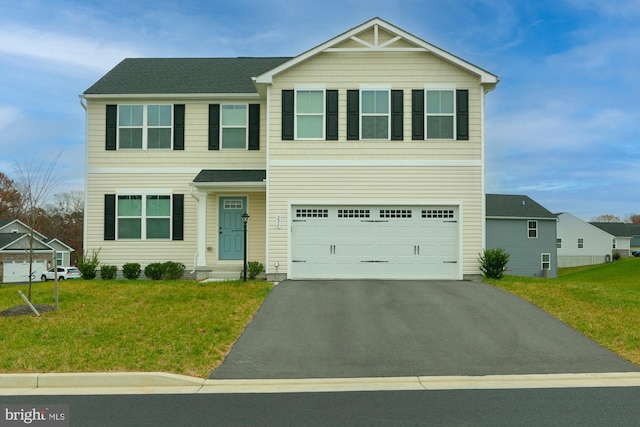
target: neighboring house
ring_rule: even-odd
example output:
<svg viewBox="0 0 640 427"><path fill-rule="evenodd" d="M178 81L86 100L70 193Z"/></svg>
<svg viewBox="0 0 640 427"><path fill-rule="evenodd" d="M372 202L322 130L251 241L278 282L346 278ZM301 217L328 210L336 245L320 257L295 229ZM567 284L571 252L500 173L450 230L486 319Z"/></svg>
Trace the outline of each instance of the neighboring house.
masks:
<svg viewBox="0 0 640 427"><path fill-rule="evenodd" d="M624 223L591 222L590 224L597 227L613 236L612 243L612 252L620 254L623 257L630 257L631 239L632 235L628 224Z"/></svg>
<svg viewBox="0 0 640 427"><path fill-rule="evenodd" d="M506 274L557 278L556 226L557 216L527 196L520 195L486 194L486 249L503 248L509 255L509 261L506 267Z"/></svg>
<svg viewBox="0 0 640 427"><path fill-rule="evenodd" d="M629 230L631 235L630 246L632 249L636 249L640 248L640 224L628 224Z"/></svg>
<svg viewBox="0 0 640 427"><path fill-rule="evenodd" d="M49 239L40 233L34 230L33 235L33 246L29 245L31 228L19 220L0 220L0 277L3 283L25 282L29 280L29 255L30 247L33 247L32 271L35 279L39 278L39 274L51 266L54 250L56 255L57 265L69 265L71 252L75 250L57 239Z"/></svg>
<svg viewBox="0 0 640 427"><path fill-rule="evenodd" d="M558 214L557 234L558 240L557 244L558 262L558 267L569 267L602 263L611 261L612 253L612 245L614 236L603 230L568 213L566 212Z"/></svg>
<svg viewBox="0 0 640 427"><path fill-rule="evenodd" d="M478 257L484 245L484 96L498 84L498 77L376 17L295 57L245 58L125 59L80 96L87 115L86 214L84 236L85 250L99 250L102 264L147 263L170 260L182 262L200 278L221 270L241 270L244 251L242 213L248 213L248 260L262 262L269 277L300 279L334 278L476 279L480 277Z"/></svg>

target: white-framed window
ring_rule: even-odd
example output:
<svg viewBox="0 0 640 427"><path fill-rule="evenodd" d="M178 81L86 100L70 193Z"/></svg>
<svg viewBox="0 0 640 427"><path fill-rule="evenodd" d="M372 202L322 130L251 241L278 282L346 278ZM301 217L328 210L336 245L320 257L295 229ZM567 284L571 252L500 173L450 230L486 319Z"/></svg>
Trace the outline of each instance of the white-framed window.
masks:
<svg viewBox="0 0 640 427"><path fill-rule="evenodd" d="M455 88L446 86L425 86L425 109L426 115L425 119L426 139L455 139Z"/></svg>
<svg viewBox="0 0 640 427"><path fill-rule="evenodd" d="M325 114L326 110L325 101L325 92L324 88L316 87L301 87L296 89L295 110L295 131L296 139L321 140L325 139Z"/></svg>
<svg viewBox="0 0 640 427"><path fill-rule="evenodd" d="M557 238L556 241L556 245L557 249L561 249L562 247L562 240L561 238Z"/></svg>
<svg viewBox="0 0 640 427"><path fill-rule="evenodd" d="M373 88L361 88L360 93L360 125L361 139L390 139L390 112L391 108L390 103L391 102L390 89L386 88L385 89L372 87Z"/></svg>
<svg viewBox="0 0 640 427"><path fill-rule="evenodd" d="M171 149L173 136L173 105L125 105L118 105L118 149Z"/></svg>
<svg viewBox="0 0 640 427"><path fill-rule="evenodd" d="M220 139L221 143L221 149L241 149L246 150L248 143L248 104L221 104L221 119L220 123L221 133Z"/></svg>
<svg viewBox="0 0 640 427"><path fill-rule="evenodd" d="M616 240L614 237L612 240L612 249L616 249Z"/></svg>
<svg viewBox="0 0 640 427"><path fill-rule="evenodd" d="M542 253L541 256L541 266L542 270L550 270L551 268L551 262L550 253Z"/></svg>
<svg viewBox="0 0 640 427"><path fill-rule="evenodd" d="M538 222L534 220L529 220L528 222L527 220L528 226L528 238L537 238L538 236Z"/></svg>
<svg viewBox="0 0 640 427"><path fill-rule="evenodd" d="M154 239L171 239L171 196L166 194L133 194L131 195L118 195L116 212L117 218L116 222L118 239L135 239L139 240Z"/></svg>
<svg viewBox="0 0 640 427"><path fill-rule="evenodd" d="M584 239L582 238L578 238L577 245L577 247L581 249L584 248Z"/></svg>
<svg viewBox="0 0 640 427"><path fill-rule="evenodd" d="M63 264L63 253L58 251L56 253L56 265L58 266L62 266Z"/></svg>

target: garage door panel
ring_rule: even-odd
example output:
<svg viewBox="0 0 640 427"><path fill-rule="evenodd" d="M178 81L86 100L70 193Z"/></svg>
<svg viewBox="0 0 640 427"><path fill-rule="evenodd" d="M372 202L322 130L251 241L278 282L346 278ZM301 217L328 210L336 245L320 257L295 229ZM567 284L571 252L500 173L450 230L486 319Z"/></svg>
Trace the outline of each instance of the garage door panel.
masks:
<svg viewBox="0 0 640 427"><path fill-rule="evenodd" d="M458 279L458 227L456 207L387 206L381 205L362 207L345 206L309 207L293 207L294 221L292 225L292 261L291 278L443 278ZM301 213L304 218L295 217Z"/></svg>

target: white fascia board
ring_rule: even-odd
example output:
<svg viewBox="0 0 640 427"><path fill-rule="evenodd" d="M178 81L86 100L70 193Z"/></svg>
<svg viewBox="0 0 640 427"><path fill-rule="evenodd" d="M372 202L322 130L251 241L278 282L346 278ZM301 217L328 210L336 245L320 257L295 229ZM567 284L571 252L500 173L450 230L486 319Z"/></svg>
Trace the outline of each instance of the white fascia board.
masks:
<svg viewBox="0 0 640 427"><path fill-rule="evenodd" d="M207 99L242 99L255 100L262 99L262 96L258 93L154 93L152 94L82 94L81 97L89 101L92 100L98 100L113 99L122 100L155 99L192 99L196 100Z"/></svg>

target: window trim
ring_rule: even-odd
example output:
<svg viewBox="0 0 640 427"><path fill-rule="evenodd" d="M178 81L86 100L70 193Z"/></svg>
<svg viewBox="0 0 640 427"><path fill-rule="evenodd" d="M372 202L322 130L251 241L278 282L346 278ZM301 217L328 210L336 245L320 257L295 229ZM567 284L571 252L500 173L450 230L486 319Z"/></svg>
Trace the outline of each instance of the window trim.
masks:
<svg viewBox="0 0 640 427"><path fill-rule="evenodd" d="M561 249L562 247L562 238L557 238L556 241L556 247L557 249Z"/></svg>
<svg viewBox="0 0 640 427"><path fill-rule="evenodd" d="M151 103L147 104L141 103L117 103L116 120L116 149L125 151L144 150L144 151L149 150L153 151L160 150L173 150L175 142L175 129L174 104L170 103ZM150 126L148 123L148 110L149 106L170 106L170 112L171 126ZM121 108L127 106L143 106L142 126L121 126L120 121L120 116ZM154 148L148 148L148 129L166 129L170 130L170 147ZM121 147L120 134L120 129L137 129L142 128L142 139L140 148L125 148Z"/></svg>
<svg viewBox="0 0 640 427"><path fill-rule="evenodd" d="M549 253L541 253L541 270L545 270L550 271L551 269L551 254ZM545 259L545 255L548 259L546 262ZM545 268L545 264L547 264L547 268Z"/></svg>
<svg viewBox="0 0 640 427"><path fill-rule="evenodd" d="M249 148L249 103L237 103L227 102L225 103L220 103L219 145L220 150L228 151L232 151L236 150L241 151L247 151ZM236 126L224 125L223 120L224 115L223 112L225 106L245 106L245 125L241 127L242 126ZM232 129L245 128L245 144L243 148L224 148L223 130L226 128Z"/></svg>
<svg viewBox="0 0 640 427"><path fill-rule="evenodd" d="M539 231L538 222L537 220L527 220L527 237L531 239L536 238L538 238ZM534 233L533 237L532 235L532 230ZM533 223L533 228L532 226Z"/></svg>
<svg viewBox="0 0 640 427"><path fill-rule="evenodd" d="M293 103L294 111L293 110L294 117L294 140L303 141L319 141L326 140L327 100L326 85L322 84L305 84L303 85L295 85L294 88L294 105ZM320 137L307 138L309 137L301 138L298 134L298 120L300 116L307 117L320 117L320 113L299 113L297 109L299 105L298 98L299 92L320 92L322 101L321 126L322 132Z"/></svg>
<svg viewBox="0 0 640 427"><path fill-rule="evenodd" d="M119 191L115 193L115 240L132 241L170 241L174 239L174 200L176 195L170 190L162 189L146 189L142 190L131 190ZM132 238L120 237L119 232L119 222L120 216L118 212L119 201L121 196L141 196L141 215L139 216L141 223L141 234L140 238ZM169 196L169 215L160 217L147 216L146 212L147 208L146 204L148 196ZM160 218L169 220L169 236L165 238L147 238L147 219L151 218Z"/></svg>
<svg viewBox="0 0 640 427"><path fill-rule="evenodd" d="M423 119L424 125L424 140L432 140L453 141L457 140L457 89L455 85L445 84L424 84L424 115ZM449 91L452 93L453 103L452 113L428 113L428 91ZM452 117L452 138L429 138L428 125L428 116L437 117Z"/></svg>
<svg viewBox="0 0 640 427"><path fill-rule="evenodd" d="M584 238L578 238L577 241L577 245L578 249L584 249Z"/></svg>
<svg viewBox="0 0 640 427"><path fill-rule="evenodd" d="M391 85L360 85L359 92L359 99L358 103L359 113L358 121L359 127L359 140L366 141L378 141L391 140L391 123L392 101ZM387 113L363 113L363 92L387 92ZM387 133L386 138L363 138L363 120L364 116L371 117L387 117Z"/></svg>

